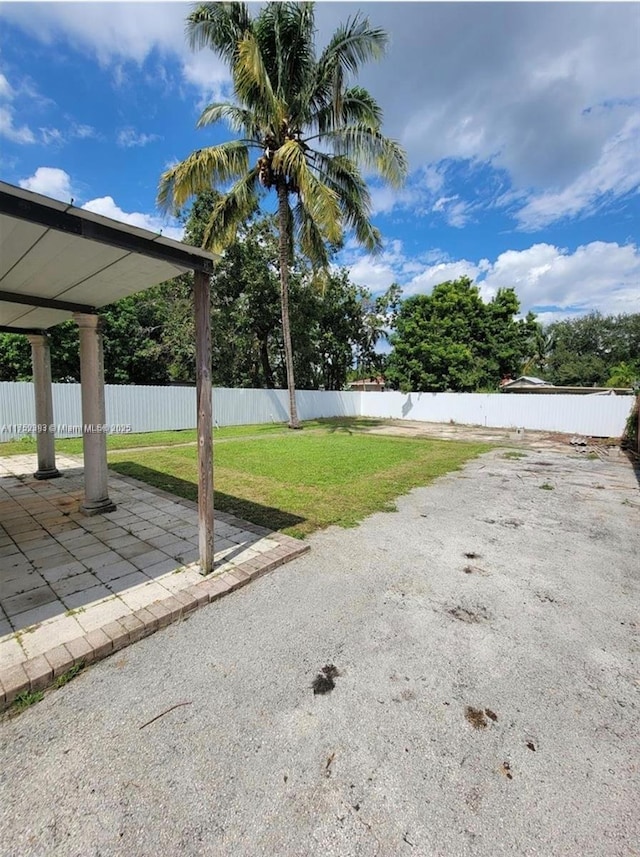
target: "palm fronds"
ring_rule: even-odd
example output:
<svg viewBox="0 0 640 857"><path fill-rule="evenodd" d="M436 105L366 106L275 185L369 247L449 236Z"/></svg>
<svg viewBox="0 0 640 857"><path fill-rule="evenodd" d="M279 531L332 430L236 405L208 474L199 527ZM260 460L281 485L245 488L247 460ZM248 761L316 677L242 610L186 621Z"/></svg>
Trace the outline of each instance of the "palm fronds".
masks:
<svg viewBox="0 0 640 857"><path fill-rule="evenodd" d="M161 177L158 193L158 204L164 210L172 209L178 210L193 196L206 190L217 184L223 184L249 171L249 156L247 144L240 141L232 141L212 147L197 150L182 162L164 172Z"/></svg>
<svg viewBox="0 0 640 857"><path fill-rule="evenodd" d="M302 2L266 3L253 17L246 3L212 2L197 6L187 18L187 33L192 48L212 48L228 65L232 75L234 102L211 104L204 109L196 125L201 129L222 121L243 139L199 150L162 175L157 199L163 208L181 208L192 194L236 179L226 208L221 204L215 208L222 220L219 229L212 225L206 236L218 246L223 236L235 234L230 224L238 212L251 208L243 197L242 175L256 191L256 177L265 189L282 187L299 197L295 207L296 233L315 262L327 256L320 251L320 242L340 243L344 227L353 231L359 243L372 252L380 247L380 235L370 222L370 197L360 169L374 170L394 186L402 183L407 171L406 155L399 145L382 134L382 110L371 94L361 86L346 83L366 62L383 56L388 40L383 30L371 26L367 17L358 13L337 29L324 50L317 57L315 43L314 3ZM251 164L248 152L253 148L262 150L256 166ZM309 147L316 139L320 152Z"/></svg>

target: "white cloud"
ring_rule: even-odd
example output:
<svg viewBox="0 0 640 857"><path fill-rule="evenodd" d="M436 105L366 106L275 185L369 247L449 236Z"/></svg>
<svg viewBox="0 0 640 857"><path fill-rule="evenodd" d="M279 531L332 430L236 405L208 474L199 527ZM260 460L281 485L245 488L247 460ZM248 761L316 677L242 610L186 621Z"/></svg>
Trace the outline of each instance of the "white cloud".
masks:
<svg viewBox="0 0 640 857"><path fill-rule="evenodd" d="M42 140L45 145L56 144L61 144L64 140L63 134L58 128L45 128L43 127L39 129L42 137Z"/></svg>
<svg viewBox="0 0 640 857"><path fill-rule="evenodd" d="M107 66L115 59L127 59L141 64L155 47L166 50L184 40L184 27L185 7L178 4L132 4L110 3L72 4L52 4L44 3L38 9L38 15L33 15L33 9L3 8L3 16L46 44L51 44L61 36L76 47L91 53L103 66Z"/></svg>
<svg viewBox="0 0 640 857"><path fill-rule="evenodd" d="M464 226L468 221L470 217L470 205L463 200L460 199L458 194L441 197L437 199L432 208L432 212L442 212L448 224L451 226L459 228Z"/></svg>
<svg viewBox="0 0 640 857"><path fill-rule="evenodd" d="M519 298L523 313L540 307L542 319L546 321L596 310L609 314L637 312L640 305L640 248L632 244L620 245L614 242L596 241L576 248L573 252L545 243L539 243L523 250L507 250L492 261L484 258L477 261L466 259L453 260L440 253L440 258L413 258L407 255L400 242L392 242L387 252L378 259L363 255L352 255L349 266L351 280L376 292L384 291L392 282L400 283L405 297L417 294L429 294L437 284L465 276L476 282L484 300L490 300L500 288L514 287Z"/></svg>
<svg viewBox="0 0 640 857"><path fill-rule="evenodd" d="M10 105L0 106L0 135L13 142L21 144L26 144L35 142L35 136L29 127L25 125L19 127L15 125L14 112Z"/></svg>
<svg viewBox="0 0 640 857"><path fill-rule="evenodd" d="M442 192L447 184L447 163L431 165L414 173L403 188L397 189L384 185L374 184L371 190L372 210L374 215L387 214L395 210L409 211L416 215L436 214L442 217L447 224L454 227L463 227L469 220L473 206L455 193L448 196Z"/></svg>
<svg viewBox="0 0 640 857"><path fill-rule="evenodd" d="M638 185L638 165L625 172L635 144L636 162L638 146L627 134L638 103L640 68L637 47L637 11L634 4L376 3L366 9L373 23L390 33L390 47L385 61L366 66L360 80L376 96L385 112L385 131L406 145L412 170L457 159L491 166L503 174L525 207L520 219L530 227L563 217L592 212L598 205L619 197ZM356 4L324 4L316 7L321 39L326 40L336 23L356 11ZM384 213L408 205L416 213L424 213L423 195L376 193L376 209ZM459 224L464 214L459 210L450 215ZM491 191L486 191L483 205L491 202ZM440 197L456 192L443 188Z"/></svg>
<svg viewBox="0 0 640 857"><path fill-rule="evenodd" d="M111 195L91 200L82 205L83 209L108 217L118 221L159 233L166 237L181 240L185 230L181 227L168 225L163 219L155 215L137 212L125 212L117 205Z"/></svg>
<svg viewBox="0 0 640 857"><path fill-rule="evenodd" d="M35 136L32 131L27 125L17 126L15 122L15 110L12 103L15 99L17 94L15 89L11 85L4 74L0 74L0 136L19 144L27 144L35 142Z"/></svg>
<svg viewBox="0 0 640 857"><path fill-rule="evenodd" d="M640 114L629 118L619 133L605 143L597 163L561 190L534 195L518 213L517 218L523 227L530 230L540 228L563 217L588 214L605 200L614 197L621 197L640 188Z"/></svg>
<svg viewBox="0 0 640 857"><path fill-rule="evenodd" d="M178 240L182 240L185 230L180 226L174 225L157 215L138 212L126 212L117 205L111 195L86 201L81 207L89 211L132 225ZM66 202L70 202L74 193L71 178L63 169L48 167L39 167L31 177L19 181L20 187Z"/></svg>
<svg viewBox="0 0 640 857"><path fill-rule="evenodd" d="M347 267L352 281L357 284L365 287L376 293L386 290L392 283L406 283L414 276L424 271L426 265L435 258L441 258L442 254L440 250L428 251L417 258L407 257L401 240L393 240L388 242L382 253L375 256L368 255L361 251L355 241L347 243L338 263Z"/></svg>
<svg viewBox="0 0 640 857"><path fill-rule="evenodd" d="M14 97L14 92L5 75L0 72L0 99L6 100L10 100Z"/></svg>
<svg viewBox="0 0 640 857"><path fill-rule="evenodd" d="M31 177L19 181L19 183L22 188L54 198L64 202L70 202L73 194L70 175L61 169L49 167L38 167L35 172Z"/></svg>
<svg viewBox="0 0 640 857"><path fill-rule="evenodd" d="M388 263L377 261L373 258L366 256L351 266L349 271L351 280L356 284L363 286L376 293L384 291L397 279L395 272L392 266Z"/></svg>
<svg viewBox="0 0 640 857"><path fill-rule="evenodd" d="M451 262L448 261L429 266L403 286L403 296L409 296L415 294L430 293L435 286L443 282L457 279L464 276L475 279L480 272L480 268L474 263L467 260L459 260Z"/></svg>
<svg viewBox="0 0 640 857"><path fill-rule="evenodd" d="M100 139L100 134L92 126L84 124L79 124L65 116L65 118L71 123L67 129L63 130L53 127L43 127L39 128L42 143L46 145L61 146L74 139L82 140L93 139Z"/></svg>
<svg viewBox="0 0 640 857"><path fill-rule="evenodd" d="M508 184L493 195L510 193L511 210L525 229L537 229L564 216L578 216L629 193L639 184L638 167L630 162L637 142L637 108L639 65L637 49L637 12L634 4L378 3L368 6L371 22L390 33L390 48L386 61L365 66L360 81L374 93L385 113L385 131L407 146L414 181L402 191L373 188L373 210L386 214L401 207L415 214L431 214L434 201L457 192L442 185L442 163L458 159L492 166L508 177ZM141 65L153 55L178 59L182 83L196 87L200 94L200 104L225 95L230 80L224 64L210 51L190 52L183 32L188 7L175 3L140 4L132 3L40 4L35 16L29 4L4 3L0 15L48 45L64 39L108 67L121 85L126 85L134 64ZM336 25L360 8L356 3L322 3L316 9L320 45L324 44ZM458 199L439 213L453 226L464 226L479 203ZM30 143L30 128L17 126L5 109L2 122L6 135ZM491 191L486 191L482 205L492 204Z"/></svg>
<svg viewBox="0 0 640 857"><path fill-rule="evenodd" d="M502 252L487 272L483 287L494 292L497 288L511 286L515 288L525 311L532 307L556 307L575 314L595 309L607 314L637 312L640 305L640 249L633 244L621 245L614 242L595 241L579 247L573 252L544 243L536 244L525 250Z"/></svg>
<svg viewBox="0 0 640 857"><path fill-rule="evenodd" d="M123 148L143 147L161 138L155 134L149 134L138 132L131 126L120 131L117 136L117 145Z"/></svg>
<svg viewBox="0 0 640 857"><path fill-rule="evenodd" d="M70 132L71 136L80 139L99 139L99 134L96 129L89 125L85 124L73 124Z"/></svg>
<svg viewBox="0 0 640 857"><path fill-rule="evenodd" d="M210 103L229 99L230 79L228 71L215 54L207 50L192 54L188 54L182 60L182 76L184 81L196 87L201 95L197 106L200 111Z"/></svg>
<svg viewBox="0 0 640 857"><path fill-rule="evenodd" d="M230 78L223 63L209 51L191 53L185 37L185 19L190 10L190 6L180 3L46 3L38 6L38 15L22 4L3 4L1 13L4 18L17 25L39 41L49 45L58 40L63 40L94 58L105 68L112 68L115 85L124 86L129 78L127 64L132 63L141 66L155 50L161 55L176 57L181 65L183 81L196 87L205 96L219 92L222 84Z"/></svg>

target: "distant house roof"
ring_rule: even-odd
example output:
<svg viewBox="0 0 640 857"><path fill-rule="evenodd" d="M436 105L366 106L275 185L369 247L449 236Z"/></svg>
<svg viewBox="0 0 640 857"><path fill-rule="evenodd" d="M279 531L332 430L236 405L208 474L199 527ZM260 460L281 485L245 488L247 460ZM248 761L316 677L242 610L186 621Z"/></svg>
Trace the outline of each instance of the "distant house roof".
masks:
<svg viewBox="0 0 640 857"><path fill-rule="evenodd" d="M518 378L508 381L502 385L502 389L511 388L516 386L520 387L527 386L527 387L534 386L552 386L549 382L534 376L520 376Z"/></svg>
<svg viewBox="0 0 640 857"><path fill-rule="evenodd" d="M352 389L366 391L383 391L386 383L384 377L380 376L377 377L364 379L360 379L350 382L349 389Z"/></svg>
<svg viewBox="0 0 640 857"><path fill-rule="evenodd" d="M529 393L583 395L632 395L634 391L630 388L617 388L574 386L556 386L540 379L527 376L522 377L501 385L500 391L507 393Z"/></svg>

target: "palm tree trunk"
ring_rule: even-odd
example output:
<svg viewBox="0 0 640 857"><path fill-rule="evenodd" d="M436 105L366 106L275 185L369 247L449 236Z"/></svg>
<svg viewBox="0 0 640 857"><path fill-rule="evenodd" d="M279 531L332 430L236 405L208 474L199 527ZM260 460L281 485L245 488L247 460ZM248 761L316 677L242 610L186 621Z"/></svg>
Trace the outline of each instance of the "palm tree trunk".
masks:
<svg viewBox="0 0 640 857"><path fill-rule="evenodd" d="M288 233L289 228L288 205L288 192L283 180L279 180L277 188L278 198L279 244L279 257L281 296L281 307L283 338L290 412L289 427L296 430L301 427L298 419L295 392L295 383L289 317L288 295L289 273L289 249L290 237Z"/></svg>

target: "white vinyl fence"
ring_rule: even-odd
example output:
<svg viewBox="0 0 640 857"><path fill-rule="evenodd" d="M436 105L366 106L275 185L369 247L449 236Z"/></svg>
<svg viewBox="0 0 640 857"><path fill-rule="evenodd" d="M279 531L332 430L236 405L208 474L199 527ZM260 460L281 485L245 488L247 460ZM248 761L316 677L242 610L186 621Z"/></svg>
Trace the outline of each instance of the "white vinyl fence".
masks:
<svg viewBox="0 0 640 857"><path fill-rule="evenodd" d="M440 423L454 422L459 424L498 428L513 428L520 427L531 430L562 432L597 437L617 437L622 435L626 422L635 400L634 396L546 394L516 394L438 393L362 392L360 416L413 420Z"/></svg>
<svg viewBox="0 0 640 857"><path fill-rule="evenodd" d="M130 425L132 433L196 428L196 391L194 387L105 385L106 424L110 433L126 431ZM286 390L242 389L213 388L213 412L215 426L286 422L288 418L288 394ZM0 442L23 437L35 433L35 409L33 384L29 382L0 382ZM302 420L336 416L359 416L360 392L297 391L298 414ZM82 432L81 397L79 384L53 383L52 388L54 419L57 437L81 436Z"/></svg>
<svg viewBox="0 0 640 857"><path fill-rule="evenodd" d="M336 416L362 416L509 428L521 427L532 430L554 431L593 436L616 437L621 435L634 401L633 396L605 396L525 394L487 394L297 391L298 414L302 420ZM106 424L111 432L128 430L139 432L195 428L196 417L196 395L194 387L174 387L105 385ZM267 390L214 388L213 393L214 422L217 426L285 422L288 417L288 396L286 390ZM35 432L34 386L30 383L0 382L0 441L16 439ZM53 384L54 419L57 437L78 436L82 431L80 384Z"/></svg>

